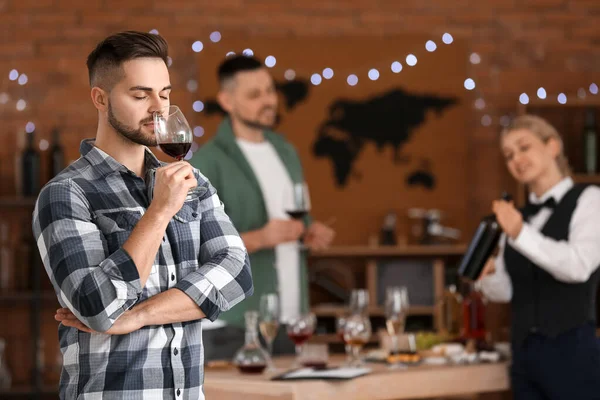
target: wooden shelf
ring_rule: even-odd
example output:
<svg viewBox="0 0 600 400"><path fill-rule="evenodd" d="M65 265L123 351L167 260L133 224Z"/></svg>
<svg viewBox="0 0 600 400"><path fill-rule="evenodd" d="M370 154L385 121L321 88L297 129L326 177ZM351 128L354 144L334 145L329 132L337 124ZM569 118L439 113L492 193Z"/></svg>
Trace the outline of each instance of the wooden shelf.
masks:
<svg viewBox="0 0 600 400"><path fill-rule="evenodd" d="M33 386L27 386L19 385L21 386L16 386L7 390L0 390L0 399L6 396L16 397L19 396L27 397L31 397L36 394L47 395L58 395L58 387L52 386L43 386L38 393Z"/></svg>
<svg viewBox="0 0 600 400"><path fill-rule="evenodd" d="M312 312L318 317L337 317L343 315L347 312L348 308L343 305L322 304L312 308ZM407 315L433 315L436 309L432 306L411 306ZM372 316L381 317L386 316L382 307L369 307L369 315Z"/></svg>
<svg viewBox="0 0 600 400"><path fill-rule="evenodd" d="M368 258L401 257L433 257L456 256L461 256L466 252L467 244L461 244L459 245L440 245L420 246L416 245L406 246L336 246L323 250L312 252L308 255L313 258L325 258L348 257Z"/></svg>
<svg viewBox="0 0 600 400"><path fill-rule="evenodd" d="M0 293L0 302L15 301L30 301L36 298L36 294L31 291L13 291L15 292L4 293ZM39 295L40 300L56 300L56 294L52 291L42 291Z"/></svg>
<svg viewBox="0 0 600 400"><path fill-rule="evenodd" d="M586 174L573 174L572 177L575 183L590 184L600 184L600 174L594 174L590 175Z"/></svg>
<svg viewBox="0 0 600 400"><path fill-rule="evenodd" d="M35 207L36 197L11 196L10 196L0 196L0 208L20 208L18 207L27 208L31 208Z"/></svg>

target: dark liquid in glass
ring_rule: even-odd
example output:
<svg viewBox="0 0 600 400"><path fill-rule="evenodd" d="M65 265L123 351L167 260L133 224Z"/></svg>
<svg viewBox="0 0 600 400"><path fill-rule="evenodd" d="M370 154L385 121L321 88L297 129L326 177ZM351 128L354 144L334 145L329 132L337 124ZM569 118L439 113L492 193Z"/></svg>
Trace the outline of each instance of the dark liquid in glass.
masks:
<svg viewBox="0 0 600 400"><path fill-rule="evenodd" d="M265 369L266 368L266 364L258 364L256 365L239 365L238 367L240 371L240 372L250 374L258 374L262 373Z"/></svg>
<svg viewBox="0 0 600 400"><path fill-rule="evenodd" d="M292 218L298 220L296 219L301 219L306 215L308 211L306 210L293 210L285 212Z"/></svg>
<svg viewBox="0 0 600 400"><path fill-rule="evenodd" d="M187 153L191 147L191 143L160 143L159 146L162 151L171 157L175 158L179 161L184 158Z"/></svg>

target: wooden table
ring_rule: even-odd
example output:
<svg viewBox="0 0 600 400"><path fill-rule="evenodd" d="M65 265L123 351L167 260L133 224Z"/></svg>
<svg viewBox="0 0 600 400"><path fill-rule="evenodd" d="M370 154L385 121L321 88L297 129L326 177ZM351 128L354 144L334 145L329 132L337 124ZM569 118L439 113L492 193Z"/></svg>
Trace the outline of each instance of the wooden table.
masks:
<svg viewBox="0 0 600 400"><path fill-rule="evenodd" d="M450 365L444 366L429 366L423 365L401 370L389 370L385 365L372 363L366 365L373 370L371 374L348 381L311 380L299 381L269 381L270 375L242 375L236 369L218 370L206 369L204 389L207 399L232 400L324 400L332 399L357 400L386 400L431 398L444 396L465 395L509 390L508 364L504 362L491 364L482 364L463 366ZM290 366L291 358L277 359L275 364L282 369ZM331 364L338 364L343 359L333 355L330 359Z"/></svg>

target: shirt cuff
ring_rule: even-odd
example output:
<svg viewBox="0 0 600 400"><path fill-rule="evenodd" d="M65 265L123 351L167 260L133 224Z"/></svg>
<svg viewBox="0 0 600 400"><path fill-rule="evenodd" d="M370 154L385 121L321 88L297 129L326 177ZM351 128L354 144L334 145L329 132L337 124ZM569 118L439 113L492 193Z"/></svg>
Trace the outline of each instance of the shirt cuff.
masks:
<svg viewBox="0 0 600 400"><path fill-rule="evenodd" d="M536 248L535 240L535 236L537 232L528 224L524 223L520 232L516 239L509 239L510 244L516 248L520 253L530 254L532 249Z"/></svg>
<svg viewBox="0 0 600 400"><path fill-rule="evenodd" d="M142 289L138 270L132 258L125 250L121 248L112 254L99 265L107 275L115 288L118 300L136 300L142 292Z"/></svg>
<svg viewBox="0 0 600 400"><path fill-rule="evenodd" d="M219 317L221 310L215 302L217 296L216 289L207 279L196 271L196 272L190 274L176 284L174 287L182 291L187 295L195 302L210 321L214 321Z"/></svg>

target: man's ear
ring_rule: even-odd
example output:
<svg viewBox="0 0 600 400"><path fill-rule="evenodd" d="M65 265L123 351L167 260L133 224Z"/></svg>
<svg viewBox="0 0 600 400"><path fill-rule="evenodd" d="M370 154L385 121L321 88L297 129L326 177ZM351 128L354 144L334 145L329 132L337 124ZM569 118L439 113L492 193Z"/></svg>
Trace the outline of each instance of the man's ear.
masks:
<svg viewBox="0 0 600 400"><path fill-rule="evenodd" d="M92 101L95 107L100 111L106 112L108 109L108 93L99 87L96 86L91 89L91 95Z"/></svg>
<svg viewBox="0 0 600 400"><path fill-rule="evenodd" d="M220 106L224 110L229 114L232 108L232 99L231 95L228 91L224 90L220 90L217 95L217 101Z"/></svg>

